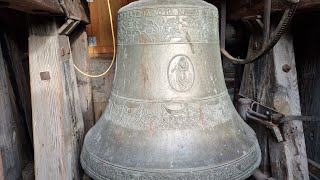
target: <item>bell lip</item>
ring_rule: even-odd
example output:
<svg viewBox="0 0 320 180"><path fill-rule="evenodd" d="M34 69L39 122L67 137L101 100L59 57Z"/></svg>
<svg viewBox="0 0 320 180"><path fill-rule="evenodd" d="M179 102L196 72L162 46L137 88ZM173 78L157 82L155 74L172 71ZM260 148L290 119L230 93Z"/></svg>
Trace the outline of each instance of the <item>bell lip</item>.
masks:
<svg viewBox="0 0 320 180"><path fill-rule="evenodd" d="M125 172L133 177L137 178L148 179L151 177L156 177L158 173L158 175L162 177L169 178L174 178L182 176L187 178L188 176L196 178L196 177L200 178L202 174L214 174L219 171L223 170L223 169L233 165L236 167L237 163L245 160L252 156L257 160L252 164L250 168L246 169L244 173L226 178L229 180L234 180L245 179L251 176L254 172L259 166L261 162L261 152L257 141L250 151L245 155L239 158L227 163L212 167L206 166L208 167L177 169L138 169L116 165L109 163L98 158L90 153L84 145L82 151L80 161L81 165L86 173L88 175L96 180L104 180L108 179L113 180L106 176L97 173L92 169L99 169L97 168L92 168L88 166L84 159L86 155L100 162L94 163L97 164L102 162L105 165L102 167L108 167L113 168L121 172ZM254 151L256 154L254 155ZM197 174L199 175L194 175Z"/></svg>

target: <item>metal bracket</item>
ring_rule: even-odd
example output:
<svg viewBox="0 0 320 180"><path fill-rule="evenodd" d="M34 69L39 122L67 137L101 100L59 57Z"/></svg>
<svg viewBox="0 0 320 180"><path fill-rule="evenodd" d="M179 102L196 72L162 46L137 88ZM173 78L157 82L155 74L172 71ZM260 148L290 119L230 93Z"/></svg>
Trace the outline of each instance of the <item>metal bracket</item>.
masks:
<svg viewBox="0 0 320 180"><path fill-rule="evenodd" d="M279 127L279 124L276 124L272 121L274 116L277 117L281 116L282 117L284 116L272 109L262 105L256 102L253 102L250 109L249 107L246 114L246 118L254 121L264 125L268 128L272 130L273 134L277 140L279 142L283 142L284 140Z"/></svg>
<svg viewBox="0 0 320 180"><path fill-rule="evenodd" d="M240 112L239 113L243 119L247 120L251 120L263 125L272 130L273 135L274 135L278 142L283 142L284 140L280 129L280 125L287 122L296 120L301 121L316 122L320 122L320 118L319 118L312 116L286 116L282 114L271 108L264 106L259 103L249 99L244 98L246 99L239 99L239 104L238 110L242 111ZM248 105L248 101L252 102L251 105ZM241 106L245 107L243 108L239 107Z"/></svg>

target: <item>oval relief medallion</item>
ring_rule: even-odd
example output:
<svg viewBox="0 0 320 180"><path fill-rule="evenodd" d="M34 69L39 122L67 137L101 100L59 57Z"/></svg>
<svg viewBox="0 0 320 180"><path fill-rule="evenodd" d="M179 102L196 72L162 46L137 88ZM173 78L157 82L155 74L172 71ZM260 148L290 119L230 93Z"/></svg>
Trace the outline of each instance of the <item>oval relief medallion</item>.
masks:
<svg viewBox="0 0 320 180"><path fill-rule="evenodd" d="M194 68L192 63L188 57L183 55L179 55L174 57L171 61L169 65L168 72L168 78L170 86L175 90L179 92L185 92L189 90L190 90L193 85L195 77L195 75Z"/></svg>

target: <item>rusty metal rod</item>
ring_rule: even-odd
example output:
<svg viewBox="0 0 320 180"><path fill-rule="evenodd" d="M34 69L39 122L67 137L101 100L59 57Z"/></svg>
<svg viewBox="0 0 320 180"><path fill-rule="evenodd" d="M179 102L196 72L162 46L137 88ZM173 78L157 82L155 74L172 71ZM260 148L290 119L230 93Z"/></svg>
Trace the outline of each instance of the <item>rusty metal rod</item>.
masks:
<svg viewBox="0 0 320 180"><path fill-rule="evenodd" d="M263 30L264 42L264 46L266 45L270 35L270 24L271 24L270 22L271 16L272 0L264 0L264 12L263 21L264 25Z"/></svg>

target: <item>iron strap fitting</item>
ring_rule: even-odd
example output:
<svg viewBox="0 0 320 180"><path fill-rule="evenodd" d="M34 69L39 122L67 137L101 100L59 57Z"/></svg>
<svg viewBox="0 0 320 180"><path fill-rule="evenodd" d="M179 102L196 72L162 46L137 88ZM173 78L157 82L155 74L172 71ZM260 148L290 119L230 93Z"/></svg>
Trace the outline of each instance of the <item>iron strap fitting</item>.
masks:
<svg viewBox="0 0 320 180"><path fill-rule="evenodd" d="M316 122L320 122L320 121L317 117L311 116L285 116L285 115L274 110L268 107L262 105L256 102L253 102L249 108L247 108L245 115L245 119L247 120L251 120L263 125L272 130L273 135L274 135L278 142L283 142L284 140L280 129L280 125L290 121L296 121L294 120L301 121Z"/></svg>

